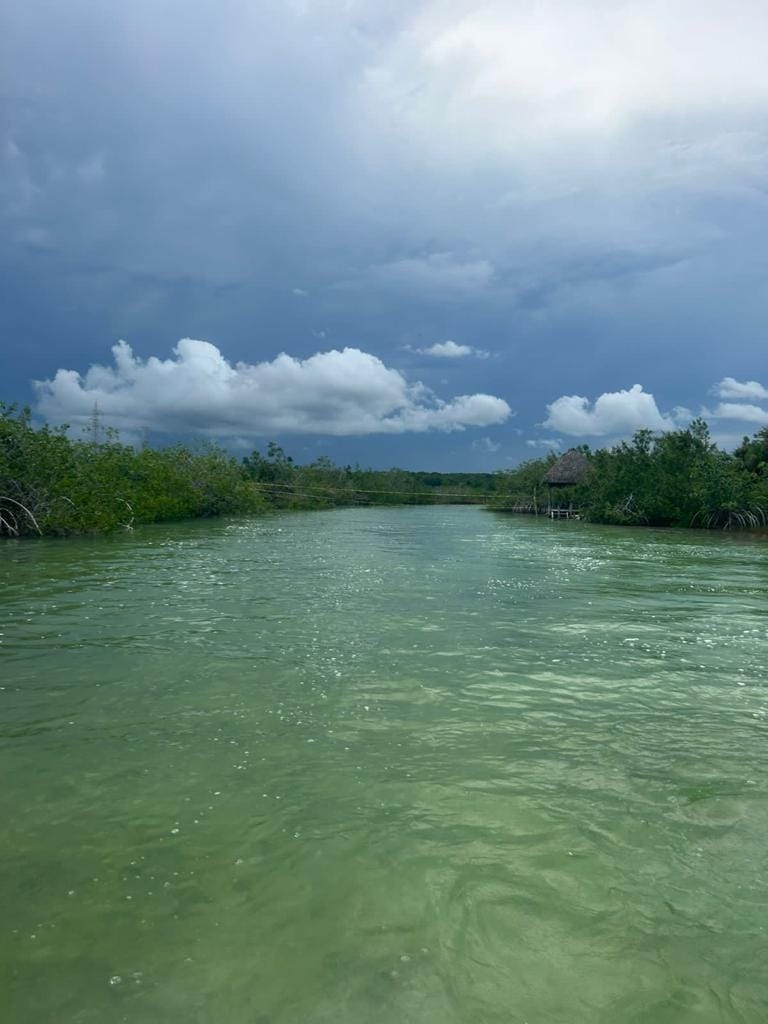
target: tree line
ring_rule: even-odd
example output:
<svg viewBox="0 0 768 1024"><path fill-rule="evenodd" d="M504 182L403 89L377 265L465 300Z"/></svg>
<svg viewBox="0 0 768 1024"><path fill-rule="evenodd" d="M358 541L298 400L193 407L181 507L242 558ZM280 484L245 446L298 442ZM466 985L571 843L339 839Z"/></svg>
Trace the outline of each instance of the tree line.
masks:
<svg viewBox="0 0 768 1024"><path fill-rule="evenodd" d="M264 453L254 451L240 461L216 444L174 445L158 449L144 445L137 449L121 442L115 430L94 428L81 439L72 439L66 427L34 426L30 410L0 403L0 537L108 533L140 524L200 517L257 513L277 509L319 509L347 505L431 504L440 502L479 503L496 490L497 478L494 474L409 472L397 469L378 471L349 466L338 467L325 457L301 467L278 445L270 441Z"/></svg>
<svg viewBox="0 0 768 1024"><path fill-rule="evenodd" d="M275 442L240 459L214 444L133 447L121 442L115 430L93 430L80 439L72 439L66 427L34 426L30 410L0 403L0 537L107 533L145 523L200 517L259 513L275 509L319 509L357 505L485 504L500 511L529 506L546 507L547 493L542 477L558 458L555 454L529 461L513 470L492 473L447 473L365 469L359 466L338 466L325 456L301 466ZM631 440L595 452L581 445L590 467L581 483L555 493L556 503L573 503L589 521L613 524L721 528L765 526L768 519L768 426L744 441L733 453L724 452L712 441L706 423L699 418L687 428L659 434L640 429Z"/></svg>
<svg viewBox="0 0 768 1024"><path fill-rule="evenodd" d="M591 451L588 446L579 446L589 463L588 472L577 485L548 492L542 478L558 458L553 454L527 462L506 474L493 505L499 509L535 502L540 505L552 497L553 504L573 504L587 520L607 524L719 528L750 528L768 524L768 427L762 428L751 438L746 437L732 454L722 450L712 441L707 423L697 418L687 428L656 434L649 430L637 430L632 439L608 448Z"/></svg>

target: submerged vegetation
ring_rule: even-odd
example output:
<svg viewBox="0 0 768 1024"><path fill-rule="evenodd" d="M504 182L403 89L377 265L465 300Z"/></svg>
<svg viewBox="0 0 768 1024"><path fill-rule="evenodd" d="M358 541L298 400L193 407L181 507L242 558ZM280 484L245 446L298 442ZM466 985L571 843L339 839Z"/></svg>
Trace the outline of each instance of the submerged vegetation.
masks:
<svg viewBox="0 0 768 1024"><path fill-rule="evenodd" d="M134 448L121 442L115 431L94 429L80 441L71 438L66 427L34 426L29 410L0 404L0 537L105 533L145 523L229 514L249 514L275 509L318 509L338 506L455 503L483 503L500 510L546 508L547 492L544 477L558 459L554 454L525 463L514 470L494 473L436 473L338 467L325 457L301 467L274 442L240 460L215 445ZM557 489L556 502L573 503L589 521L614 524L722 528L746 528L766 525L768 505L768 428L764 428L730 454L716 448L703 421L697 420L686 429L656 435L646 430L638 431L631 441L593 452L581 446L589 468L578 485Z"/></svg>
<svg viewBox="0 0 768 1024"><path fill-rule="evenodd" d="M768 428L763 428L752 439L746 438L732 454L721 450L711 439L706 422L697 418L688 428L656 434L648 430L638 430L631 441L622 442L611 448L591 452L585 445L580 449L590 466L579 484L551 491L553 503L574 505L588 521L611 524L719 528L746 528L764 526L768 521ZM552 453L545 458L533 460L504 475L504 483L492 505L499 508L547 503L549 494L542 482L548 470L558 461Z"/></svg>

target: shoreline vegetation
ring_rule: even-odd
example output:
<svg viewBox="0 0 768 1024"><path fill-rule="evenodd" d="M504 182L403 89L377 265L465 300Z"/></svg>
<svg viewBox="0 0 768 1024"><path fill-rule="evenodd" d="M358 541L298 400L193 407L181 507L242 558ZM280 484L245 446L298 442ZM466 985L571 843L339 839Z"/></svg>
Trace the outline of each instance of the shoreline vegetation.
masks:
<svg viewBox="0 0 768 1024"><path fill-rule="evenodd" d="M547 491L541 480L558 458L553 452L508 471L489 473L444 473L338 467L325 456L301 467L276 443L270 441L265 454L255 451L240 460L213 444L134 448L121 442L116 431L101 428L95 416L91 432L78 441L69 436L68 427L34 426L30 409L0 403L0 538L104 534L148 523L225 515L241 515L287 509L304 510L367 505L481 504L498 512L547 507ZM572 504L586 521L611 524L744 529L765 526L768 521L768 426L730 453L717 449L703 420L695 420L689 428L660 434L640 429L631 440L607 449L580 448L589 461L589 471L578 485L558 490L556 502Z"/></svg>
<svg viewBox="0 0 768 1024"><path fill-rule="evenodd" d="M551 489L552 504L572 505L589 522L614 525L719 529L755 529L768 526L768 426L761 429L752 438L746 437L732 453L719 449L711 438L707 423L698 417L686 428L660 433L639 429L630 440L593 452L585 445L575 449L585 455L589 466L581 482L572 486ZM492 500L491 508L505 504L511 510L530 504L546 507L549 495L541 479L560 457L553 453L544 458L527 462L506 474L501 500Z"/></svg>
<svg viewBox="0 0 768 1024"><path fill-rule="evenodd" d="M496 473L425 473L335 466L326 456L300 467L280 446L270 441L265 454L255 451L240 460L214 444L133 447L121 442L116 431L94 423L81 440L70 437L68 427L34 426L30 410L0 403L0 537L64 536L108 533L142 524L226 515L246 515L278 510L313 510L355 505L399 505L449 503L486 504L500 482Z"/></svg>

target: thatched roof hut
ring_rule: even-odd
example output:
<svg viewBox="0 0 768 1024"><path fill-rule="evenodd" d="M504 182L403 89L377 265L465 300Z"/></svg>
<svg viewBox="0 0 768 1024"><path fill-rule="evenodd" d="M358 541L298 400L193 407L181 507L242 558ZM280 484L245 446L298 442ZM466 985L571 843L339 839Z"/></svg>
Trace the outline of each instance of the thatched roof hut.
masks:
<svg viewBox="0 0 768 1024"><path fill-rule="evenodd" d="M583 480L590 468L589 460L582 452L576 449L570 449L559 460L552 465L543 478L543 482L549 487L557 487L574 486Z"/></svg>

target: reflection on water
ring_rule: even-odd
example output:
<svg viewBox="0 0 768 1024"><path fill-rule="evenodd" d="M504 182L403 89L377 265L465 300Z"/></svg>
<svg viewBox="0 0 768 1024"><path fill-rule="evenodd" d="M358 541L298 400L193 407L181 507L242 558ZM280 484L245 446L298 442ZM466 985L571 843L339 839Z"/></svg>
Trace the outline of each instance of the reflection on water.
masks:
<svg viewBox="0 0 768 1024"><path fill-rule="evenodd" d="M7 1020L22 1024L486 1024L706 1024L768 1021L768 800L768 547L758 540L657 531L624 531L493 516L476 508L341 511L147 529L114 540L5 544L0 550L0 866L2 873L0 967Z"/></svg>

